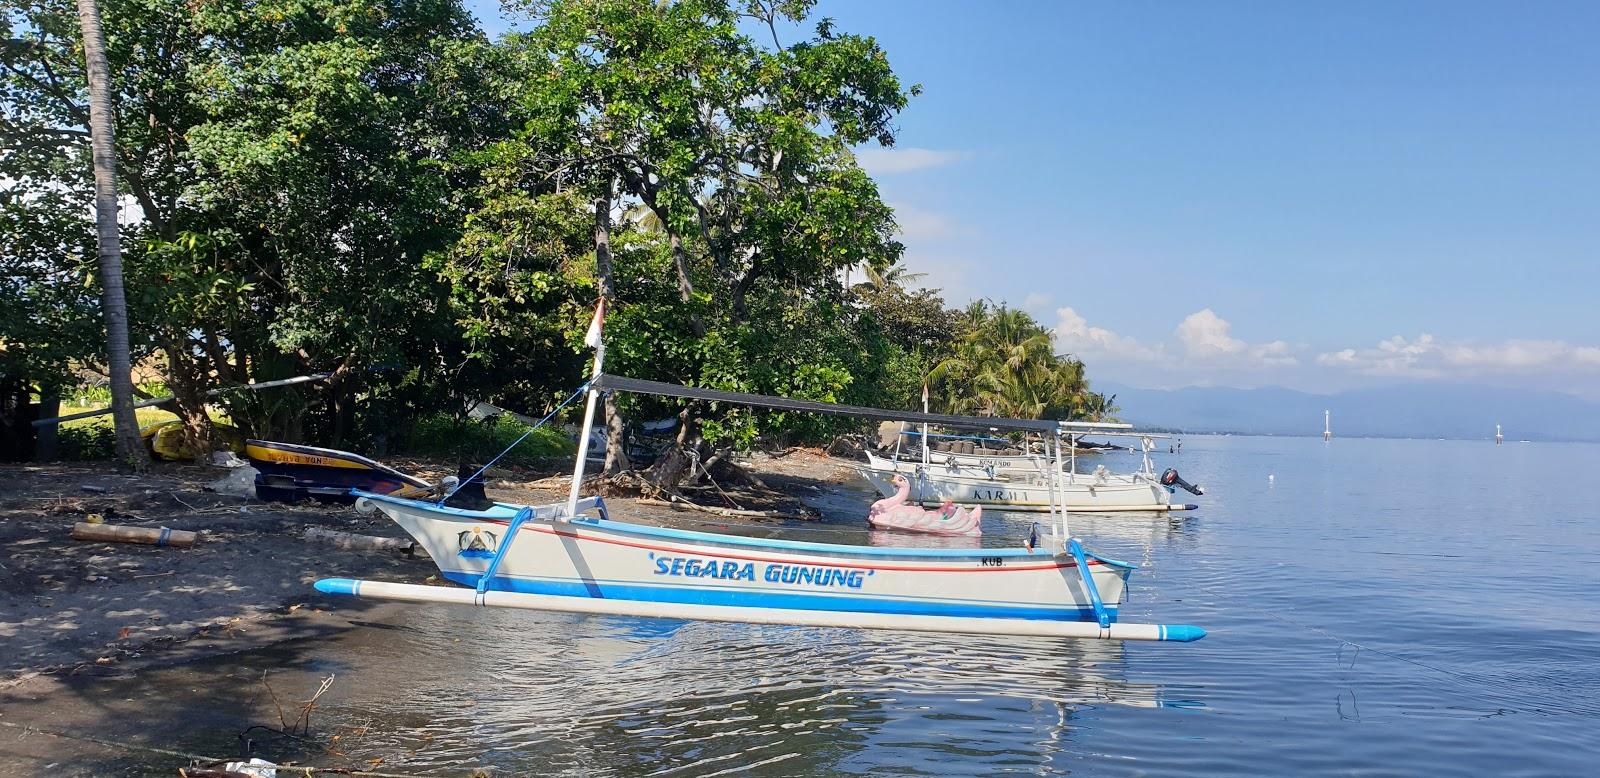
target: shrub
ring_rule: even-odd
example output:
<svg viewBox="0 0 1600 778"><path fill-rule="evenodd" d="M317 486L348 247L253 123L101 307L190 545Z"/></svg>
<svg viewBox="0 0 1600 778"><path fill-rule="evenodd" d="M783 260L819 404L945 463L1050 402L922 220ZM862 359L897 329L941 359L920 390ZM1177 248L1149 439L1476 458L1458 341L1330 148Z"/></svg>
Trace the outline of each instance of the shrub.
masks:
<svg viewBox="0 0 1600 778"><path fill-rule="evenodd" d="M58 427L57 436L57 456L61 461L82 461L112 459L115 455L115 432L111 423L101 422Z"/></svg>
<svg viewBox="0 0 1600 778"><path fill-rule="evenodd" d="M400 450L402 454L458 460L467 463L482 464L501 453L530 428L508 415L479 421L457 419L448 414L438 413L421 417L412 422L404 435ZM501 464L529 465L546 464L553 460L572 457L577 446L557 428L546 426L539 429L500 459Z"/></svg>

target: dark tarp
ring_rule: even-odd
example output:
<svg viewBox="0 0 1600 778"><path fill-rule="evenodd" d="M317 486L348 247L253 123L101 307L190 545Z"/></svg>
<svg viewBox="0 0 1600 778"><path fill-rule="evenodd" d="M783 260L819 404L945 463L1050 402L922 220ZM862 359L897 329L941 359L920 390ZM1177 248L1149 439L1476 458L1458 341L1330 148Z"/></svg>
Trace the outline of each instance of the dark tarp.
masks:
<svg viewBox="0 0 1600 778"><path fill-rule="evenodd" d="M625 392L710 401L794 411L847 416L882 421L900 421L969 429L1006 430L1053 433L1058 429L1057 422L1048 420L1027 420L934 414L909 411L896 411L863 407L682 386L674 384L603 374L592 381L592 387L600 390Z"/></svg>

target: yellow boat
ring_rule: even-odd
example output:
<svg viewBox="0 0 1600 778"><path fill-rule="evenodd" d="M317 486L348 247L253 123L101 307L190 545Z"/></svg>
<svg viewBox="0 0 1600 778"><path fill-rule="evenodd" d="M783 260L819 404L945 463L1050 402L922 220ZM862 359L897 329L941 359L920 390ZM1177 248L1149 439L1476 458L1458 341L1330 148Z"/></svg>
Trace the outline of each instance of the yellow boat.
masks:
<svg viewBox="0 0 1600 778"><path fill-rule="evenodd" d="M263 500L296 501L308 498L329 502L353 503L352 489L410 499L425 497L435 490L428 482L357 454L331 449L255 439L245 440L244 455L257 470L256 495Z"/></svg>
<svg viewBox="0 0 1600 778"><path fill-rule="evenodd" d="M142 428L140 434L154 457L168 461L192 461L200 458L199 454L186 444L183 435L183 427L179 420L174 419L148 425ZM213 422L212 428L213 442L236 453L241 453L245 446L245 440L238 428Z"/></svg>

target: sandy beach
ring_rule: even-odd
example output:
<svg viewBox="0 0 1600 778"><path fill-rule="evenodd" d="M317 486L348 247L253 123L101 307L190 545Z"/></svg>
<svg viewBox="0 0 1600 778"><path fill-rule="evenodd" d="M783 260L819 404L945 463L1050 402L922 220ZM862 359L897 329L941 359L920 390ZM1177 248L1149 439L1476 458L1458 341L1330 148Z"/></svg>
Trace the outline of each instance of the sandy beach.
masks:
<svg viewBox="0 0 1600 778"><path fill-rule="evenodd" d="M143 476L122 475L93 464L0 467L0 639L8 648L0 657L0 690L14 694L29 680L43 676L125 674L145 666L239 651L333 627L325 616L327 602L311 587L316 579L334 576L423 583L436 572L431 560L402 551L347 550L304 536L307 528L403 539L404 533L380 514L364 516L348 506L268 503L206 491L205 486L227 471L194 465L159 465ZM853 500L830 506L824 488L848 481L851 472L817 452L803 450L783 456L757 456L751 469L778 494L805 497L825 510L852 511ZM71 540L71 526L94 515L108 524L196 531L202 538L191 549ZM561 500L570 481L557 473L495 471L490 472L489 493L497 499L524 502ZM684 510L627 497L612 497L610 503L630 517L683 526L750 524L761 520L740 514ZM795 519L819 515L797 499L763 499L729 490L737 510L757 510ZM437 476L426 463L405 463L428 477Z"/></svg>

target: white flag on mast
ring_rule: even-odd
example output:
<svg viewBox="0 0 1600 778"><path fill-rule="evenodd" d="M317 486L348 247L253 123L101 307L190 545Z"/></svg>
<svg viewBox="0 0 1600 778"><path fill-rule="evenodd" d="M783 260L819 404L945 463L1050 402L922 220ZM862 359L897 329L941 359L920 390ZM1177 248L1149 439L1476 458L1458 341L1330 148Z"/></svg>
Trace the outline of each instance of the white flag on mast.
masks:
<svg viewBox="0 0 1600 778"><path fill-rule="evenodd" d="M593 348L599 348L602 342L602 329L605 312L605 301L602 297L598 304L593 318L590 324L584 339L585 344Z"/></svg>

